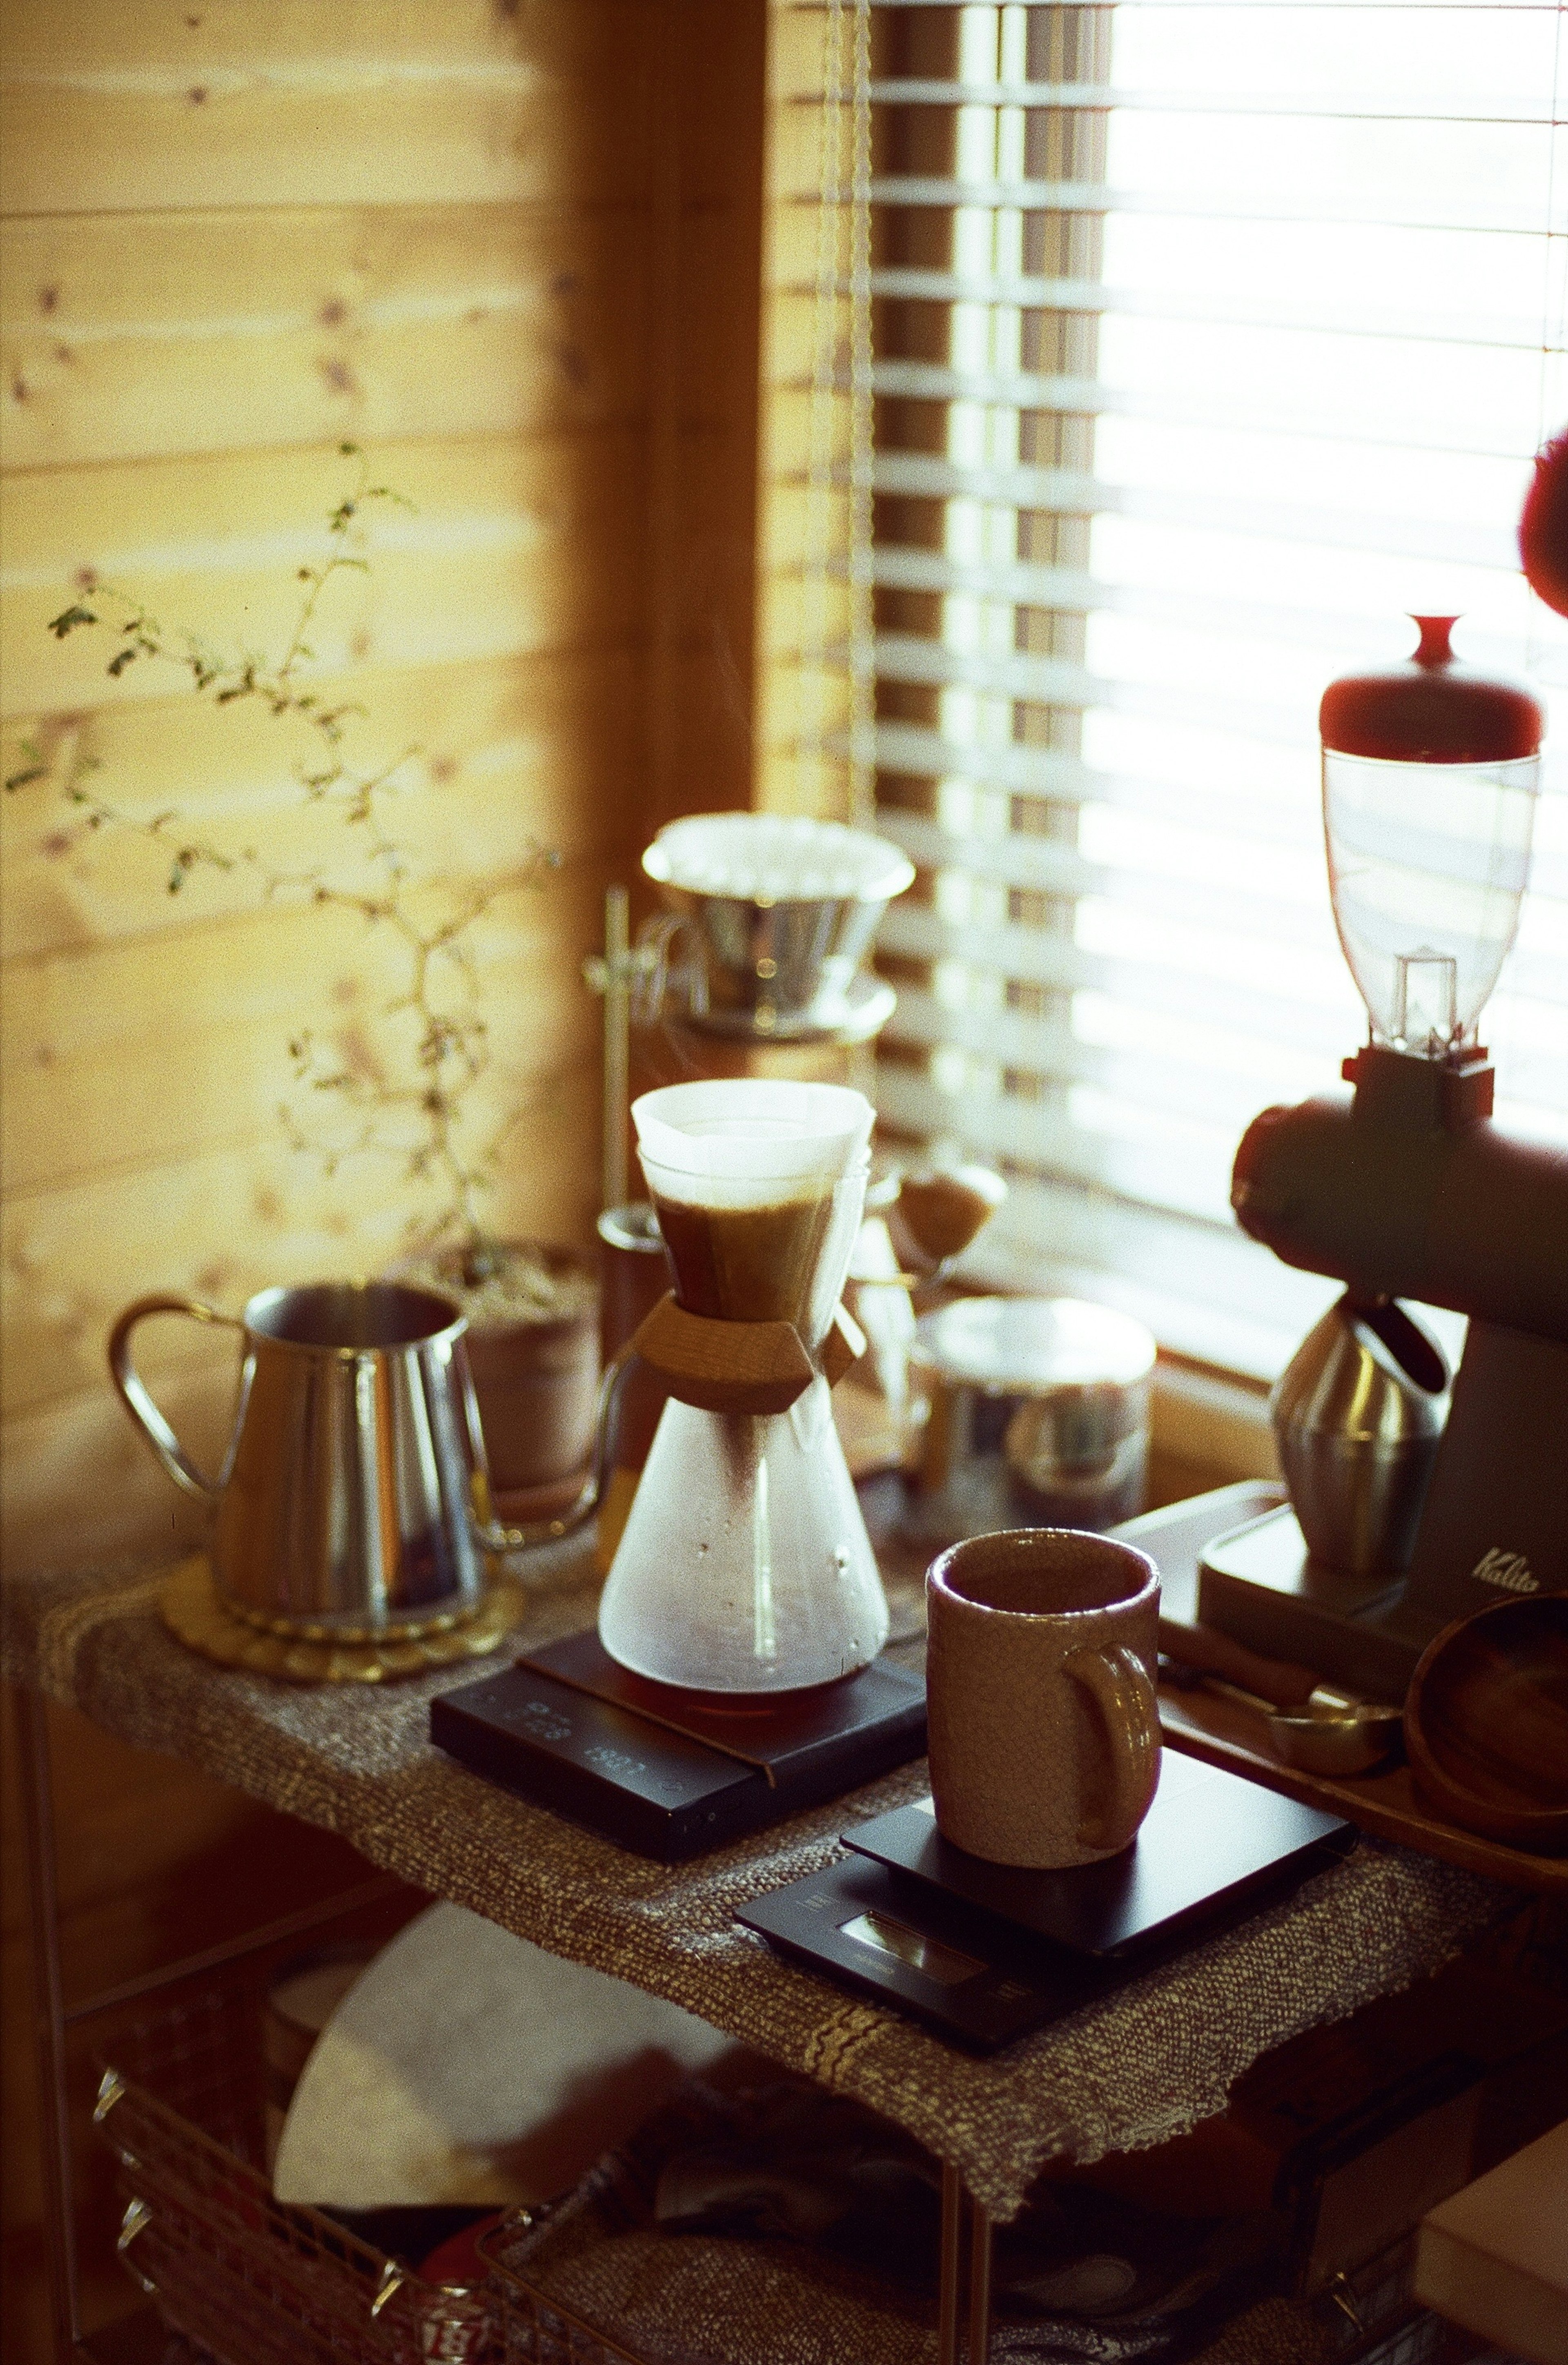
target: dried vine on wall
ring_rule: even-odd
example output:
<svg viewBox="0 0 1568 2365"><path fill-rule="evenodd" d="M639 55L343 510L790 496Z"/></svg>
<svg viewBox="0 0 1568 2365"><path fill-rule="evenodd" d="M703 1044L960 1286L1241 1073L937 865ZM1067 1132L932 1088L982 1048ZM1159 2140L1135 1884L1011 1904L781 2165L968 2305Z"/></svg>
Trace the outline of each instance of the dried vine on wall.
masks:
<svg viewBox="0 0 1568 2365"><path fill-rule="evenodd" d="M370 771L353 761L353 733L365 708L312 688L312 631L329 588L345 574L369 572L363 524L375 504L411 507L393 488L372 482L366 455L345 442L340 456L355 464L354 478L327 518L327 555L296 569L300 600L283 656L275 663L252 654L225 657L190 631L167 632L135 596L89 574L49 629L62 641L83 630L108 631L117 645L105 668L117 680L134 664L173 668L199 698L220 709L249 702L302 734L306 751L291 767L302 802L347 831L331 859L302 869L281 868L257 845L225 846L194 832L175 809L146 818L113 801L80 724L67 724L50 744L23 742L21 765L3 784L14 795L53 782L76 826L91 833L142 837L167 853L164 891L178 896L204 872L247 878L263 902L296 900L323 912L349 912L396 946L403 974L398 990L380 1004L384 1039L376 1055L345 1056L303 1026L288 1040L289 1062L301 1094L328 1096L348 1124L335 1131L302 1119L298 1104L282 1104L277 1117L292 1148L317 1157L330 1174L349 1157L392 1153L410 1184L436 1183L440 1195L434 1220L409 1218L410 1245L458 1247L467 1281L484 1281L498 1254L483 1224L483 1198L493 1179L498 1135L476 1149L467 1140L473 1094L492 1057L474 942L478 925L503 896L537 888L560 861L557 852L535 845L519 869L460 894L422 871L396 830L396 799L409 790L421 750L415 745Z"/></svg>

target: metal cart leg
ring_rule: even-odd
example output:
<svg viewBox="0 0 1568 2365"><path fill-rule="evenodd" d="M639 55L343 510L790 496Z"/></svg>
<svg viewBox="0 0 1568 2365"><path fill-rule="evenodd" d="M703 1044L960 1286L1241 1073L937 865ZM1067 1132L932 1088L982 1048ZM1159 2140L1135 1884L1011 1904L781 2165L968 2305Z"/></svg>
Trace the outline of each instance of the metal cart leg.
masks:
<svg viewBox="0 0 1568 2365"><path fill-rule="evenodd" d="M65 2018L60 1952L54 1814L46 1711L40 1696L19 1686L15 1689L29 1889L29 1928L34 2024L44 2181L45 2227L51 2305L58 2354L62 2360L73 2358L79 2334L69 2108L66 2078Z"/></svg>
<svg viewBox="0 0 1568 2365"><path fill-rule="evenodd" d="M958 2336L960 2303L962 2229L964 2188L958 2170L944 2162L942 2178L940 2275L938 2312L938 2365L959 2365Z"/></svg>
<svg viewBox="0 0 1568 2365"><path fill-rule="evenodd" d="M940 2275L938 2307L938 2365L960 2365L959 2332L963 2275L963 2237L966 2200L970 2230L969 2334L966 2365L985 2365L990 2354L992 2225L981 2205L968 2195L958 2170L944 2162L942 2178Z"/></svg>
<svg viewBox="0 0 1568 2365"><path fill-rule="evenodd" d="M992 2234L991 2221L979 2202L971 2200L971 2222L969 2365L985 2365L990 2354Z"/></svg>

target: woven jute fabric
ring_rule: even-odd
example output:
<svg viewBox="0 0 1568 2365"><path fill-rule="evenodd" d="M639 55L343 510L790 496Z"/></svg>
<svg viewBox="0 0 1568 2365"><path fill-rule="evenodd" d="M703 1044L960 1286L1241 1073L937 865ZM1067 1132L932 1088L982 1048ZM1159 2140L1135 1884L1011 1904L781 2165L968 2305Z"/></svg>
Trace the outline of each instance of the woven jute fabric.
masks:
<svg viewBox="0 0 1568 2365"><path fill-rule="evenodd" d="M696 2078L588 2171L567 2199L530 2224L511 2220L495 2246L498 2289L525 2323L537 2319L542 2349L573 2325L588 2326L646 2365L938 2365L936 2185L919 2175L877 2120L839 2098L795 2092L796 2081L726 2098ZM1135 2211L1102 2208L1092 2221L1062 2214L1054 2196L1025 2234L1033 2249L997 2256L991 2365L1056 2365L1178 2355L1196 2365L1319 2365L1335 2348L1309 2304L1254 2297L1272 2248L1249 2249L1256 2220L1195 2220L1151 2251ZM1038 2286L1092 2259L1102 2268L1127 2268L1141 2303L1091 2315L1068 2306L1053 2315Z"/></svg>
<svg viewBox="0 0 1568 2365"><path fill-rule="evenodd" d="M677 2243L649 2229L627 2233L552 2260L539 2277L539 2289L595 2327L613 2327L612 2338L651 2365L728 2365L740 2333L755 2365L937 2365L938 2343L930 2300L901 2298L854 2268L782 2242L686 2236ZM1332 2345L1306 2309L1277 2297L1248 2308L1192 2361L1192 2365L1324 2365ZM991 2336L991 2365L1007 2365L1052 2353L1044 2334L1023 2325L996 2322Z"/></svg>
<svg viewBox="0 0 1568 2365"><path fill-rule="evenodd" d="M272 1806L345 1835L371 1862L540 1944L671 2000L775 2060L882 2113L960 2170L975 2197L997 2218L1010 2219L1044 2163L1156 2145L1221 2111L1234 2080L1265 2050L1431 1971L1509 1906L1509 1894L1476 1876L1395 1847L1367 1843L1284 1901L987 2061L959 2055L896 2013L857 2000L783 1960L732 1918L743 1903L831 1863L845 1826L924 1795L924 1765L909 1766L834 1803L681 1867L653 1865L482 1780L431 1746L426 1731L430 1698L486 1671L484 1664L436 1670L379 1689L304 1689L218 1668L177 1644L157 1616L157 1575L113 1571L7 1587L5 1672L76 1707L134 1745L181 1756ZM574 1542L529 1564L533 1584L517 1646L535 1645L593 1622L586 1548Z"/></svg>

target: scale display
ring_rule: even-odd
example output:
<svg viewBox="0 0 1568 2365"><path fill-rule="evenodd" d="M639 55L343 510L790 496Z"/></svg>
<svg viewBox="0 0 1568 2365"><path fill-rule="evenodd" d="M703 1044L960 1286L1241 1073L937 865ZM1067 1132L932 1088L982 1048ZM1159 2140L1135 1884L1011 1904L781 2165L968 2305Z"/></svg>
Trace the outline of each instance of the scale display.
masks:
<svg viewBox="0 0 1568 2365"><path fill-rule="evenodd" d="M944 2038L973 2053L989 2054L1113 1988L1130 1972L1084 1963L996 1929L976 1935L974 1916L943 1900L922 1895L879 1865L853 1856L745 1905L736 1918L792 1959L846 1984L877 2002L894 2004Z"/></svg>
<svg viewBox="0 0 1568 2365"><path fill-rule="evenodd" d="M839 1926L844 1937L891 1956L945 1987L958 1985L984 1972L985 1965L977 1957L947 1945L887 1913L873 1909Z"/></svg>

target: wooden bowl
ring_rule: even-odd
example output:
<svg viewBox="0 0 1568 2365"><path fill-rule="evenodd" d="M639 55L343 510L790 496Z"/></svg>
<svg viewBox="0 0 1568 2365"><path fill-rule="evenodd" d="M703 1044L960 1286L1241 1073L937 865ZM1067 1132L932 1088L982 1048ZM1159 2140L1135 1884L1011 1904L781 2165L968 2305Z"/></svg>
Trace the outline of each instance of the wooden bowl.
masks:
<svg viewBox="0 0 1568 2365"><path fill-rule="evenodd" d="M1504 1601L1445 1628L1426 1650L1410 1684L1404 1718L1406 1751L1417 1787L1428 1805L1450 1820L1490 1838L1542 1855L1568 1853L1568 1596L1555 1595Z"/></svg>

